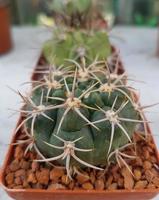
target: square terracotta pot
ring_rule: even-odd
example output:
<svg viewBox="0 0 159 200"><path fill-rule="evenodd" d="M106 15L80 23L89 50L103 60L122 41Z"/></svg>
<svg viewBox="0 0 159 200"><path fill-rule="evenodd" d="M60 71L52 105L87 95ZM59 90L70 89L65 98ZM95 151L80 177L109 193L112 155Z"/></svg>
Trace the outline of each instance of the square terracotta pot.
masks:
<svg viewBox="0 0 159 200"><path fill-rule="evenodd" d="M71 191L73 190L53 190L31 189L10 189L6 187L5 180L5 170L12 160L13 155L14 151L14 146L10 144L8 151L7 155L6 155L3 167L1 171L0 181L2 185L2 186L8 195L14 199L19 200L72 200L89 200L87 199L96 200L135 200L133 199L140 200L149 200L156 196L159 192L159 189L152 189L132 190L125 190L127 189L122 190L106 191L108 190L102 191L98 191L94 190L89 191L79 190ZM15 134L15 130L13 133L13 137L11 143L15 143L19 135L23 133L20 131ZM35 69L36 70L39 65L42 65L46 62L42 56L39 60ZM125 71L123 67L122 63L120 63L119 72L117 73L121 74ZM39 78L37 74L33 73L31 79L34 80L38 80ZM159 165L159 156L158 151L156 146L155 145L156 157ZM17 128L20 123L21 123L22 119L21 115L20 118L17 124ZM151 131L149 127L148 126L149 130L149 131L151 135ZM153 141L155 144L154 140Z"/></svg>

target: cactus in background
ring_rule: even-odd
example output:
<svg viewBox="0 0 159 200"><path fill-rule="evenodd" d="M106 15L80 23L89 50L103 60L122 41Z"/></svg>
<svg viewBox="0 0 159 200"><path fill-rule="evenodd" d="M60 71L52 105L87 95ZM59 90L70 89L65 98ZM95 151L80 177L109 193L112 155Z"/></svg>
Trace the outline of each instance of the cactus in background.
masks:
<svg viewBox="0 0 159 200"><path fill-rule="evenodd" d="M65 13L67 15L72 16L73 14L80 13L78 14L86 13L90 8L92 1L90 0L54 0L51 5L52 9L56 12L60 13L61 14Z"/></svg>
<svg viewBox="0 0 159 200"><path fill-rule="evenodd" d="M50 40L45 43L43 49L43 53L48 63L53 63L58 66L59 66L65 63L66 59L71 59L79 61L78 60L82 57L86 57L89 62L93 62L93 61L96 57L97 56L99 60L105 59L109 57L111 54L111 46L106 32L93 32L89 33L81 31L61 31L57 30L54 34L54 38Z"/></svg>
<svg viewBox="0 0 159 200"><path fill-rule="evenodd" d="M106 59L111 55L112 51L107 32L103 30L102 20L104 20L100 14L101 9L102 1L99 2L95 0L53 0L49 5L57 16L57 22L55 16L56 25L53 29L53 35L52 39L46 42L43 46L43 54L48 64L53 64L59 66L65 63L65 59L71 59L79 61L79 58L84 56L91 63L97 56L99 60Z"/></svg>
<svg viewBox="0 0 159 200"><path fill-rule="evenodd" d="M103 16L102 17L101 8L103 7L104 1L92 0L54 0L50 3L49 4L49 9L53 11L53 14L56 24L58 24L73 28L87 29L94 28L92 27L96 28L98 27L100 23L104 23L106 27L106 25L107 25Z"/></svg>
<svg viewBox="0 0 159 200"><path fill-rule="evenodd" d="M69 177L71 178L72 170L76 168L90 167L96 169L101 170L107 166L109 162L115 159L114 152L119 149L128 144L132 144L132 137L136 127L136 124L145 122L141 120L140 114L134 107L135 103L132 94L132 88L124 84L123 78L125 74L119 75L112 78L107 65L106 61L99 61L95 60L92 64L88 64L83 56L83 64L79 63L73 60L70 60L70 65L74 64L74 69L69 69L64 72L62 71L61 75L54 73L55 67L51 68L49 74L44 75L43 80L34 82L30 96L25 97L20 94L25 103L24 108L20 111L25 117L21 124L17 128L16 132L24 125L28 137L27 142L30 141L26 151L33 147L42 158L36 161L43 162L50 162L55 161L60 165L65 166Z"/></svg>

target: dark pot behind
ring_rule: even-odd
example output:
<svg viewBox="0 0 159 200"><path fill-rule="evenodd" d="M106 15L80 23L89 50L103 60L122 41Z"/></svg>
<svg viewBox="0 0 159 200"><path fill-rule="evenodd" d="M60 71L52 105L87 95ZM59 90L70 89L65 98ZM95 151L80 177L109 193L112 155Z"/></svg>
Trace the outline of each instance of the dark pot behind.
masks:
<svg viewBox="0 0 159 200"><path fill-rule="evenodd" d="M10 21L9 8L8 4L4 3L1 3L1 0L0 2L0 54L3 54L7 52L11 49L12 45L11 36L10 25Z"/></svg>

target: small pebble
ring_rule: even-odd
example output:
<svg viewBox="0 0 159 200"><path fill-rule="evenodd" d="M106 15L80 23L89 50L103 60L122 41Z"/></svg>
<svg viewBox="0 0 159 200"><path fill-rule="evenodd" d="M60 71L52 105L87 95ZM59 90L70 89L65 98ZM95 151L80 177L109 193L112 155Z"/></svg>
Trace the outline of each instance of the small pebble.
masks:
<svg viewBox="0 0 159 200"><path fill-rule="evenodd" d="M73 181L71 181L68 186L69 188L69 189L73 190L75 185L75 182Z"/></svg>
<svg viewBox="0 0 159 200"><path fill-rule="evenodd" d="M27 170L30 168L30 162L29 161L21 160L20 165L21 168Z"/></svg>
<svg viewBox="0 0 159 200"><path fill-rule="evenodd" d="M13 160L10 165L11 166L9 166L11 171L13 172L17 171L20 167L19 161L17 160Z"/></svg>
<svg viewBox="0 0 159 200"><path fill-rule="evenodd" d="M16 177L18 178L15 178L14 183L17 185L22 185L22 181L20 177Z"/></svg>
<svg viewBox="0 0 159 200"><path fill-rule="evenodd" d="M154 174L150 171L152 170L146 170L145 173L145 177L148 182L151 183L154 177Z"/></svg>
<svg viewBox="0 0 159 200"><path fill-rule="evenodd" d="M19 159L18 160L22 159L24 154L23 150L21 146L16 146L14 155L15 159Z"/></svg>
<svg viewBox="0 0 159 200"><path fill-rule="evenodd" d="M94 189L93 185L89 182L84 183L82 184L82 188L85 190L93 190Z"/></svg>
<svg viewBox="0 0 159 200"><path fill-rule="evenodd" d="M61 178L64 174L64 169L60 168L55 168L51 170L50 173L50 179L53 181L58 181L60 177Z"/></svg>
<svg viewBox="0 0 159 200"><path fill-rule="evenodd" d="M155 185L151 183L149 185L148 183L147 189L156 189Z"/></svg>
<svg viewBox="0 0 159 200"><path fill-rule="evenodd" d="M34 171L39 170L39 163L37 162L32 162L31 167L33 172L36 172Z"/></svg>
<svg viewBox="0 0 159 200"><path fill-rule="evenodd" d="M134 180L132 175L126 167L124 167L121 172L124 178L124 185L125 189L129 189L129 190L133 188L134 186Z"/></svg>
<svg viewBox="0 0 159 200"><path fill-rule="evenodd" d="M5 177L6 182L8 185L12 185L14 182L14 173L10 173L6 175L8 176Z"/></svg>
<svg viewBox="0 0 159 200"><path fill-rule="evenodd" d="M142 159L139 157L138 157L134 160L135 162L135 166L139 166L142 167L143 165Z"/></svg>
<svg viewBox="0 0 159 200"><path fill-rule="evenodd" d="M153 164L158 163L158 162L156 157L151 155L149 159Z"/></svg>
<svg viewBox="0 0 159 200"><path fill-rule="evenodd" d="M148 170L152 168L152 166L151 162L150 162L146 160L145 162L144 160L143 167L145 170Z"/></svg>
<svg viewBox="0 0 159 200"><path fill-rule="evenodd" d="M48 190L62 190L67 188L64 186L64 185L56 183L53 183L49 185Z"/></svg>
<svg viewBox="0 0 159 200"><path fill-rule="evenodd" d="M45 185L47 185L49 181L49 177L50 173L48 169L43 169L45 168L41 169L41 171L36 171L36 178L38 182L39 183Z"/></svg>
<svg viewBox="0 0 159 200"><path fill-rule="evenodd" d="M146 151L143 151L144 158L148 160L149 158L150 160L150 154L148 150L144 150Z"/></svg>
<svg viewBox="0 0 159 200"><path fill-rule="evenodd" d="M107 180L106 184L106 188L107 188L112 184L113 180L113 176L111 175L110 175Z"/></svg>
<svg viewBox="0 0 159 200"><path fill-rule="evenodd" d="M159 178L157 177L155 177L152 182L153 182L154 185L158 188L159 188Z"/></svg>
<svg viewBox="0 0 159 200"><path fill-rule="evenodd" d="M147 181L140 181L136 182L136 183L134 187L134 189L145 189L148 183Z"/></svg>
<svg viewBox="0 0 159 200"><path fill-rule="evenodd" d="M23 183L23 188L28 189L26 188L31 188L31 187L27 181L28 180L24 180Z"/></svg>
<svg viewBox="0 0 159 200"><path fill-rule="evenodd" d="M90 175L90 180L93 185L96 179L94 173L95 172L91 172Z"/></svg>
<svg viewBox="0 0 159 200"><path fill-rule="evenodd" d="M15 172L15 177L25 177L26 175L26 171L24 169L20 169Z"/></svg>
<svg viewBox="0 0 159 200"><path fill-rule="evenodd" d="M82 184L89 181L90 179L90 178L87 173L85 174L77 174L76 178L78 182L78 183Z"/></svg>
<svg viewBox="0 0 159 200"><path fill-rule="evenodd" d="M137 180L137 181L141 179L142 174L140 169L135 169L133 173L134 173L135 180Z"/></svg>
<svg viewBox="0 0 159 200"><path fill-rule="evenodd" d="M104 180L103 179L99 179L95 181L95 189L98 190L104 190L105 184L104 185Z"/></svg>
<svg viewBox="0 0 159 200"><path fill-rule="evenodd" d="M124 178L119 178L117 182L119 188L124 188Z"/></svg>
<svg viewBox="0 0 159 200"><path fill-rule="evenodd" d="M106 189L111 190L116 190L118 186L117 183L113 183Z"/></svg>
<svg viewBox="0 0 159 200"><path fill-rule="evenodd" d="M29 173L27 180L28 183L33 183L33 184L37 183L37 181L36 177L34 173Z"/></svg>
<svg viewBox="0 0 159 200"><path fill-rule="evenodd" d="M63 175L61 178L61 182L66 185L68 185L69 184L71 180L70 179L67 175Z"/></svg>

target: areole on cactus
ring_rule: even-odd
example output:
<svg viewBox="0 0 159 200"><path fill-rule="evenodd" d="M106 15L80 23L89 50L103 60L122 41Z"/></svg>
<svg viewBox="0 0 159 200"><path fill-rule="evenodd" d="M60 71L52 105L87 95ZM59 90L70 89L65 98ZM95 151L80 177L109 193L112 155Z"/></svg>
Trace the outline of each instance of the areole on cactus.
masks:
<svg viewBox="0 0 159 200"><path fill-rule="evenodd" d="M125 74L113 76L113 79L106 60L99 60L95 59L92 63L87 63L87 59L83 57L79 62L74 60L67 60L67 69L64 73L65 66L58 68L54 65L47 71L42 80L32 82L33 86L30 95L25 97L19 93L25 103L23 108L19 111L24 115L24 119L21 124L17 127L16 132L24 125L28 139L25 141L17 141L20 143L25 143L29 144L26 151L33 147L40 157L36 162L44 162L55 163L66 168L68 176L71 178L74 168L81 169L87 167L93 168L98 170L102 170L108 166L110 162L116 160L125 162L123 158L127 156L120 151L125 145L133 145L132 138L138 123L146 123L145 119L141 116L140 108L136 109L136 102L133 97L132 90L134 89L125 84ZM53 72L58 70L58 76Z"/></svg>

